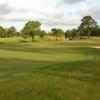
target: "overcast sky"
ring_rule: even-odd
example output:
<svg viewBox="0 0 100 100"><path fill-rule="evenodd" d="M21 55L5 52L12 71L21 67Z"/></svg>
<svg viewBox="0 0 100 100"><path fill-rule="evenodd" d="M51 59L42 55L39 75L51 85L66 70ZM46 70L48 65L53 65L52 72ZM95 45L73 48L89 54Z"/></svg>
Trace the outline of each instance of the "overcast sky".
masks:
<svg viewBox="0 0 100 100"><path fill-rule="evenodd" d="M30 20L37 20L41 21L42 25L42 28L46 30L50 30L53 27L60 27L64 29L66 29L76 27L80 24L80 20L81 20L83 16L87 15L91 15L99 24L100 22L100 0L0 0L0 26L3 25L1 26L7 27L14 26L19 30L23 27L26 22Z"/></svg>

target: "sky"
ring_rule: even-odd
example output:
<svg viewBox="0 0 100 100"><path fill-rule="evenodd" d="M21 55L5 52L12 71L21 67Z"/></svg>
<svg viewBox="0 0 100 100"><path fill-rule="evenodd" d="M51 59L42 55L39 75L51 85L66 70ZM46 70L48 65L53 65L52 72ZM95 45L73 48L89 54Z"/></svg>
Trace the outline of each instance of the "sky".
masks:
<svg viewBox="0 0 100 100"><path fill-rule="evenodd" d="M50 31L51 28L61 28L65 30L73 28L75 28L80 25L81 21L81 19L85 16L89 15L92 16L100 25L100 0L0 0L0 26L3 26L7 28L11 26L15 26L16 27L18 31L22 29L27 21L33 20L37 20L41 22L42 24L41 28L45 30Z"/></svg>

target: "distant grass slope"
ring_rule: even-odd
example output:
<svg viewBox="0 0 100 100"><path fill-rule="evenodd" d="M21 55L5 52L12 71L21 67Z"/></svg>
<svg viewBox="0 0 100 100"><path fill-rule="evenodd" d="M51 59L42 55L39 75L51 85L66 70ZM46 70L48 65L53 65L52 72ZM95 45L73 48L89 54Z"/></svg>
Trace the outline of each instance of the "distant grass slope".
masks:
<svg viewBox="0 0 100 100"><path fill-rule="evenodd" d="M24 44L19 42L19 38L14 39L16 40L6 40L6 43L5 41L1 39L0 41L4 43L0 43L0 100L99 100L100 98L100 50L98 49L88 47L94 42L95 42L95 46L99 44L99 39L95 38L92 39L90 45L86 43L82 42L81 46L78 40L75 44L73 41L69 42L58 42L45 40L41 40L38 42L32 43L28 43Z"/></svg>

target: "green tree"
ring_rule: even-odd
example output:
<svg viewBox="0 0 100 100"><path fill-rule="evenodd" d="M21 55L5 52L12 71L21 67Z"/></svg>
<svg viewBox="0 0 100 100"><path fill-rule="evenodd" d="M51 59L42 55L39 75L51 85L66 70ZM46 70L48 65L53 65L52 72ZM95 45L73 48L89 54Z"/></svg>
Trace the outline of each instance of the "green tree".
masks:
<svg viewBox="0 0 100 100"><path fill-rule="evenodd" d="M74 28L74 30L73 28L71 34L72 32L71 36L72 34L72 40L78 39L77 38L78 35L76 34L78 34L77 29Z"/></svg>
<svg viewBox="0 0 100 100"><path fill-rule="evenodd" d="M97 28L93 28L91 34L91 36L100 36L100 28L98 26Z"/></svg>
<svg viewBox="0 0 100 100"><path fill-rule="evenodd" d="M26 23L24 29L23 27L22 31L24 34L25 35L31 36L32 38L32 42L34 42L34 37L36 34L38 30L39 32L41 24L39 21L30 21Z"/></svg>
<svg viewBox="0 0 100 100"><path fill-rule="evenodd" d="M1 25L0 28L0 37L5 37L5 30Z"/></svg>
<svg viewBox="0 0 100 100"><path fill-rule="evenodd" d="M65 37L68 38L70 39L68 40L74 40L79 39L79 35L80 36L77 29L73 28L75 29L69 30L68 29L65 33Z"/></svg>
<svg viewBox="0 0 100 100"><path fill-rule="evenodd" d="M39 34L40 38L45 38L43 37L47 34L46 33L44 30L40 30Z"/></svg>
<svg viewBox="0 0 100 100"><path fill-rule="evenodd" d="M70 39L68 40L72 40L72 31L71 30L67 30L65 33L65 37L68 38Z"/></svg>
<svg viewBox="0 0 100 100"><path fill-rule="evenodd" d="M7 37L12 37L16 35L17 35L17 31L15 27L11 26L13 27L8 28L7 31Z"/></svg>
<svg viewBox="0 0 100 100"><path fill-rule="evenodd" d="M60 37L64 36L64 31L62 29L58 28L59 29L53 28L51 31L53 35L56 39L56 41L58 41L58 37Z"/></svg>
<svg viewBox="0 0 100 100"><path fill-rule="evenodd" d="M90 36L93 28L94 28L98 27L97 22L90 16L86 16L84 17L83 17L82 21L81 19L82 22L79 27L79 30L84 31L85 35L87 32L88 39Z"/></svg>

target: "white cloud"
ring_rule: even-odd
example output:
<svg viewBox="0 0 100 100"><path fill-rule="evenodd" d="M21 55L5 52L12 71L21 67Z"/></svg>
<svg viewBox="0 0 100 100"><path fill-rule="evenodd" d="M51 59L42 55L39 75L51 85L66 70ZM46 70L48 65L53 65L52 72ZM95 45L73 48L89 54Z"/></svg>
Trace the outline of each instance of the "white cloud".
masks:
<svg viewBox="0 0 100 100"><path fill-rule="evenodd" d="M80 24L80 20L83 16L87 15L91 15L97 19L100 20L100 2L99 0L91 1L93 0L1 0L0 3L0 22L4 22L7 23L8 21L11 22L18 22L20 23L25 22L29 20L38 20L42 22L44 26L54 26L54 25L58 26L62 25L63 26L75 26L79 24ZM56 5L59 5L57 8ZM8 24L11 26L9 23Z"/></svg>
<svg viewBox="0 0 100 100"><path fill-rule="evenodd" d="M97 5L93 4L91 5L85 4L80 7L79 14L82 16L90 15L94 17L98 20L100 20L100 3L96 4Z"/></svg>
<svg viewBox="0 0 100 100"><path fill-rule="evenodd" d="M51 12L53 13L48 12L44 12L43 15L45 16L44 19L40 20L44 22L44 24L51 25L62 25L66 26L71 25L76 25L80 23L80 20L77 18L71 18L65 15L64 13L60 12ZM46 19L47 18L49 19Z"/></svg>
<svg viewBox="0 0 100 100"><path fill-rule="evenodd" d="M62 2L64 2L66 4L75 4L79 3L83 1L87 1L85 0L62 0Z"/></svg>
<svg viewBox="0 0 100 100"><path fill-rule="evenodd" d="M11 13L12 12L12 8L6 3L2 3L1 5L0 3L0 15L6 15Z"/></svg>

